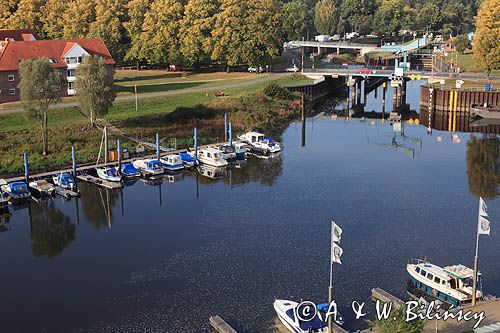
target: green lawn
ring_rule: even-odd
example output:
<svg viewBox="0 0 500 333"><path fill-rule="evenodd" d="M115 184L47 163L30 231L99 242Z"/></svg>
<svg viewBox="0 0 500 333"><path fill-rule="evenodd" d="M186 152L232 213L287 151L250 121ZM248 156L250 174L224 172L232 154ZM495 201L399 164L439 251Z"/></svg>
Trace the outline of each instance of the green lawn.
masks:
<svg viewBox="0 0 500 333"><path fill-rule="evenodd" d="M447 57L444 61L448 62L453 61L453 62L457 61L459 68L460 66L461 72L465 72L484 73L484 70L476 67L476 63L473 58L473 54L471 53L468 53L464 54L452 54ZM490 75L500 75L500 70L493 70Z"/></svg>

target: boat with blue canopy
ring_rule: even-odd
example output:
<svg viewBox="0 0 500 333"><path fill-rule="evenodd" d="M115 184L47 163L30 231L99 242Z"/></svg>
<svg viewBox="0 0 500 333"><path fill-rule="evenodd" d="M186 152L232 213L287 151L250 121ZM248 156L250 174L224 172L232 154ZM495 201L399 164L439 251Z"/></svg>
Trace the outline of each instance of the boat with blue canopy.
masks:
<svg viewBox="0 0 500 333"><path fill-rule="evenodd" d="M121 166L120 174L124 177L129 178L140 177L141 173L140 172L137 168L135 168L131 162L125 162L127 163L123 163Z"/></svg>
<svg viewBox="0 0 500 333"><path fill-rule="evenodd" d="M177 154L170 154L159 158L163 168L169 171L179 171L184 169L184 166L181 157Z"/></svg>
<svg viewBox="0 0 500 333"><path fill-rule="evenodd" d="M296 308L299 303L287 300L276 300L274 303L274 308L280 320L287 329L292 332L297 333L310 333L314 332L321 333L327 333L328 329L327 324L322 320L318 313L311 321L303 321L299 319L296 315Z"/></svg>
<svg viewBox="0 0 500 333"><path fill-rule="evenodd" d="M185 168L192 168L196 166L198 163L197 159L186 152L184 152L179 154L180 157Z"/></svg>
<svg viewBox="0 0 500 333"><path fill-rule="evenodd" d="M71 173L67 172L63 172L55 175L54 174L52 179L54 184L68 190L72 190L76 189L76 181L74 177Z"/></svg>
<svg viewBox="0 0 500 333"><path fill-rule="evenodd" d="M17 181L7 184L4 180L3 185L0 185L2 191L6 192L10 196L11 200L18 201L29 198L31 195L30 191L27 184L23 181Z"/></svg>
<svg viewBox="0 0 500 333"><path fill-rule="evenodd" d="M137 169L144 175L148 176L155 175L159 175L164 173L164 170L162 166L160 161L156 159L140 159L132 162L133 166Z"/></svg>
<svg viewBox="0 0 500 333"><path fill-rule="evenodd" d="M122 178L118 173L115 167L109 166L105 166L103 167L98 167L95 169L99 178L105 180L115 182L121 182Z"/></svg>

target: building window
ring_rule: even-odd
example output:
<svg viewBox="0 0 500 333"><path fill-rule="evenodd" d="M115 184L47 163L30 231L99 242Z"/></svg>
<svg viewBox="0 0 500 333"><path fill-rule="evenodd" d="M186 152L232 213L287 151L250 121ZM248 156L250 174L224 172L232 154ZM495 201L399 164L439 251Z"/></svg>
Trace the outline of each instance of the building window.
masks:
<svg viewBox="0 0 500 333"><path fill-rule="evenodd" d="M74 88L74 82L68 82L68 90L73 90Z"/></svg>
<svg viewBox="0 0 500 333"><path fill-rule="evenodd" d="M16 93L16 88L9 88L9 95L15 95Z"/></svg>
<svg viewBox="0 0 500 333"><path fill-rule="evenodd" d="M50 64L56 64L57 63L57 59L53 58L51 58L48 60Z"/></svg>
<svg viewBox="0 0 500 333"><path fill-rule="evenodd" d="M13 82L15 79L14 75L8 75L8 81Z"/></svg>
<svg viewBox="0 0 500 333"><path fill-rule="evenodd" d="M70 77L74 77L75 75L75 70L73 69L68 69L67 72L67 76Z"/></svg>

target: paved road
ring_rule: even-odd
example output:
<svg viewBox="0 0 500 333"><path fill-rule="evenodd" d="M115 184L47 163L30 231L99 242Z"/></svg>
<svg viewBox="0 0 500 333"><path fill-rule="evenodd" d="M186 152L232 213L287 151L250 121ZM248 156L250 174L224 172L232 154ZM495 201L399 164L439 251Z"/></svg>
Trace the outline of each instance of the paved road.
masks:
<svg viewBox="0 0 500 333"><path fill-rule="evenodd" d="M231 88L242 87L264 82L271 81L283 76L290 75L287 73L279 73L260 77L251 80L209 87L195 88L191 88L159 92L138 94L138 99L142 99L156 97L170 96L191 93L218 91L222 91ZM70 107L76 106L77 102L64 102L51 105L50 109ZM11 108L13 109L0 110L0 115L22 112L23 108ZM135 100L135 95L129 95L117 97L115 101L131 101Z"/></svg>

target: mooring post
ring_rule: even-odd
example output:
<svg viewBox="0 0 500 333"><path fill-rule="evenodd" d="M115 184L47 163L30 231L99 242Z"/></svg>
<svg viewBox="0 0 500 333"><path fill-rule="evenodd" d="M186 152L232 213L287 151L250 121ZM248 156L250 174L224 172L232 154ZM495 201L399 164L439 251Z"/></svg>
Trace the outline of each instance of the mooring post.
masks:
<svg viewBox="0 0 500 333"><path fill-rule="evenodd" d="M28 160L28 156L27 152L24 152L24 163L25 175L25 179L27 185L29 182L29 175Z"/></svg>
<svg viewBox="0 0 500 333"><path fill-rule="evenodd" d="M108 133L107 126L104 127L105 143L105 164L107 164L108 160L108 153L109 149L108 140Z"/></svg>
<svg viewBox="0 0 500 333"><path fill-rule="evenodd" d="M119 138L117 141L117 145L118 161L118 172L121 173L121 161L122 163L121 159L122 159L121 144Z"/></svg>
<svg viewBox="0 0 500 333"><path fill-rule="evenodd" d="M197 129L195 126L194 131L194 146L195 154L195 158L197 158L198 147L197 142Z"/></svg>
<svg viewBox="0 0 500 333"><path fill-rule="evenodd" d="M232 146L232 124L233 123L229 122L229 145Z"/></svg>
<svg viewBox="0 0 500 333"><path fill-rule="evenodd" d="M75 178L77 175L76 157L75 150L74 146L73 145L71 148L72 161L72 165L73 175Z"/></svg>
<svg viewBox="0 0 500 333"><path fill-rule="evenodd" d="M159 133L156 133L156 150L157 160L161 159L160 158L160 140Z"/></svg>
<svg viewBox="0 0 500 333"><path fill-rule="evenodd" d="M227 141L228 125L228 120L227 113L225 113L224 116L224 139L226 143Z"/></svg>

